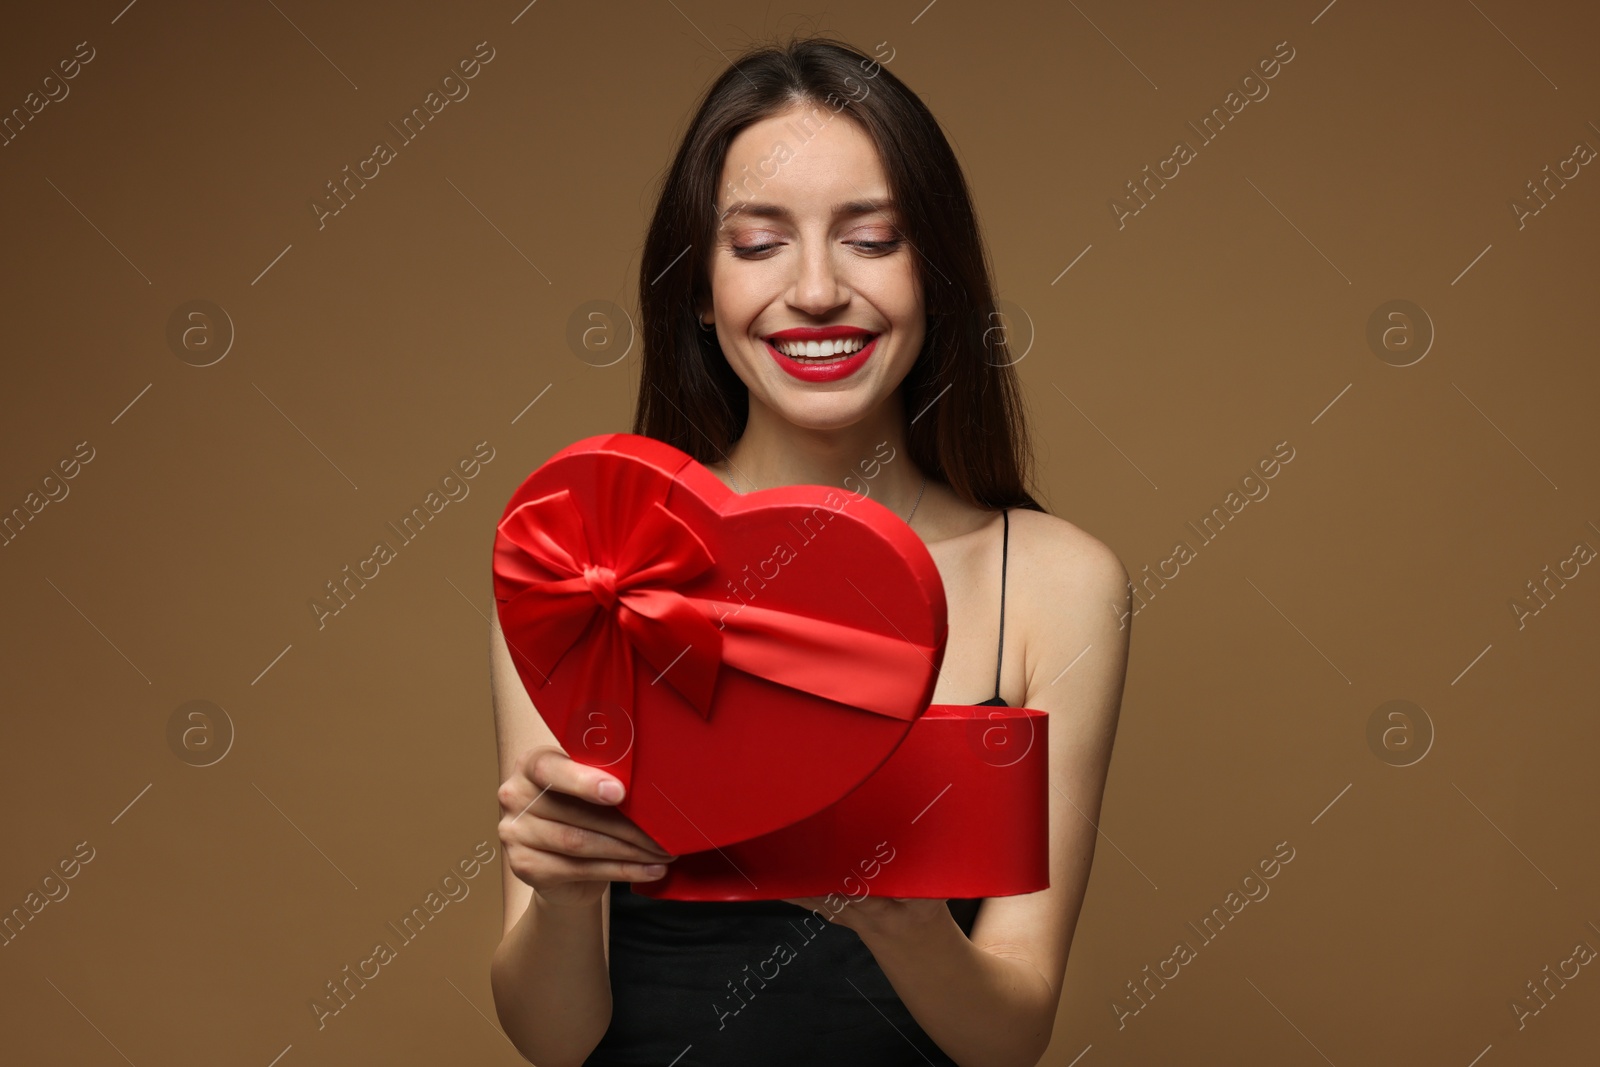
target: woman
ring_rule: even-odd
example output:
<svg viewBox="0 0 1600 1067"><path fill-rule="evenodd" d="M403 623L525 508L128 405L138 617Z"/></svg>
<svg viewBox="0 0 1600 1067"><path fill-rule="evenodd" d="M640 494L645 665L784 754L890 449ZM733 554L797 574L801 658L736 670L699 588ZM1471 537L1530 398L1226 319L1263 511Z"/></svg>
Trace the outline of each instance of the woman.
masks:
<svg viewBox="0 0 1600 1067"><path fill-rule="evenodd" d="M498 1017L520 1052L541 1067L587 1064L953 1064L975 1067L1035 1064L1049 1044L1068 952L1087 881L1123 685L1129 634L1128 575L1111 550L1069 522L1047 514L1025 489L1026 440L1019 387L1000 332L980 238L959 163L922 101L882 66L835 40L814 38L747 54L713 84L690 126L663 188L641 261L643 369L634 431L666 441L706 464L737 493L803 482L864 492L906 520L925 541L944 581L949 639L932 702L1019 705L1049 712L1050 889L978 902L867 897L846 907L768 983L735 985L817 900L689 903L632 895L627 883L659 877L670 857L616 810L620 782L563 754L521 687L497 623L492 628L493 689L500 751L505 931L491 967Z"/></svg>

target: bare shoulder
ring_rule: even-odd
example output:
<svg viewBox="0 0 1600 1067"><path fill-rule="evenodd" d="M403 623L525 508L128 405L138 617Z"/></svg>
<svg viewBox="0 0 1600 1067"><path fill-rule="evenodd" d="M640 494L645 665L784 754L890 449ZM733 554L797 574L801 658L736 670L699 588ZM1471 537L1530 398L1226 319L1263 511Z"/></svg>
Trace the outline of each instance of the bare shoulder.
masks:
<svg viewBox="0 0 1600 1067"><path fill-rule="evenodd" d="M1069 593L1076 597L1094 595L1103 600L1125 600L1130 578L1121 560L1110 547L1069 520L1047 513L1019 508L1011 510L1011 558L1026 577L1027 586L1046 595L1030 597L1034 600L1046 599L1049 594Z"/></svg>
<svg viewBox="0 0 1600 1067"><path fill-rule="evenodd" d="M1131 626L1130 581L1125 566L1111 547L1066 518L1027 509L1011 510L1010 566L1015 568L1009 584L1021 625L1030 704L1036 699L1044 699L1050 689L1062 695L1081 690L1061 676L1071 666L1081 675L1099 675L1100 687L1118 685L1126 660Z"/></svg>

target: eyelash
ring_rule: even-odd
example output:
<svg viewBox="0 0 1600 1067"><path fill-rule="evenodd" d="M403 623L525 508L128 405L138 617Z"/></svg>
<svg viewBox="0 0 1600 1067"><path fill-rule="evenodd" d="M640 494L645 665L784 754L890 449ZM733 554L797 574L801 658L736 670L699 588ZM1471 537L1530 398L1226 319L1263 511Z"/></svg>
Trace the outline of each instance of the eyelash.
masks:
<svg viewBox="0 0 1600 1067"><path fill-rule="evenodd" d="M871 251L891 251L899 247L902 243L901 239L892 239L885 241L858 241L849 243L861 248ZM778 243L768 243L759 245L747 246L730 246L731 253L740 258L752 258L757 254L776 247Z"/></svg>

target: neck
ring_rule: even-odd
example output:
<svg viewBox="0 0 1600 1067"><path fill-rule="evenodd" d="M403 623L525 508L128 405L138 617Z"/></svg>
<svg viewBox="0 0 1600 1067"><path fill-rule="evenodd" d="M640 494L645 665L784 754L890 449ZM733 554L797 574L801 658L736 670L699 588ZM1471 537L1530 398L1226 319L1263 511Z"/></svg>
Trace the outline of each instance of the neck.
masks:
<svg viewBox="0 0 1600 1067"><path fill-rule="evenodd" d="M727 458L737 489L742 492L798 484L838 487L860 496L864 494L904 516L918 496L925 474L912 463L906 446L904 409L898 389L874 414L846 427L819 429L797 426L751 396L749 416L743 436L730 448Z"/></svg>

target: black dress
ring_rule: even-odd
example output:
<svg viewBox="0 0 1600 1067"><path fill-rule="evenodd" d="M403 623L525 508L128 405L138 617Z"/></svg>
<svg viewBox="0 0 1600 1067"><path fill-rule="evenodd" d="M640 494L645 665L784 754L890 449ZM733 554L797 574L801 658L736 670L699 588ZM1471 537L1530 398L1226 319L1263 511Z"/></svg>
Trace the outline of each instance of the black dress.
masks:
<svg viewBox="0 0 1600 1067"><path fill-rule="evenodd" d="M957 1067L913 1019L858 934L846 927L821 921L785 901L673 901L635 895L626 881L610 882L609 964L613 1009L609 1027L584 1067L812 1067L927 1067ZM1000 633L994 696L976 706L1009 706L999 695L1009 514L1004 512ZM960 929L970 937L981 899L950 899L947 904Z"/></svg>

